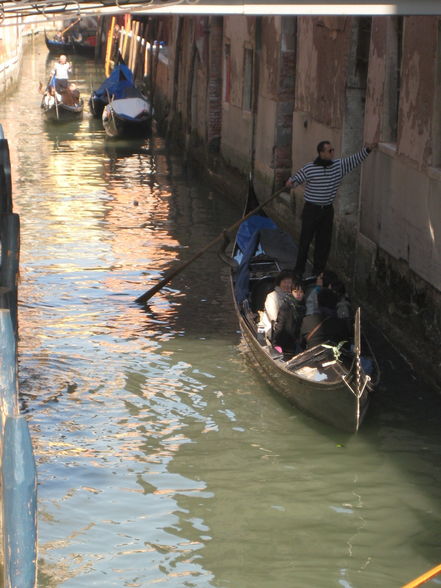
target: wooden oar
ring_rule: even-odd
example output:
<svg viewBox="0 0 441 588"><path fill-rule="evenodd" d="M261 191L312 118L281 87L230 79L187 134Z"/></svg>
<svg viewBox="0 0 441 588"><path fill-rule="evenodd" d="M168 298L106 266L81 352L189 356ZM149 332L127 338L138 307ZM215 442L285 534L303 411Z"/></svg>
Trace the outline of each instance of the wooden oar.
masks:
<svg viewBox="0 0 441 588"><path fill-rule="evenodd" d="M237 221L227 229L224 230L207 245L188 260L180 264L175 268L169 271L163 279L158 282L155 286L147 291L136 299L135 302L142 304L148 300L156 293L160 290L177 275L183 271L188 266L201 256L214 245L223 239L226 232L230 232L238 228L246 219L255 214L272 201L283 192L286 191L286 187L284 186L265 201L245 215L245 216Z"/></svg>
<svg viewBox="0 0 441 588"><path fill-rule="evenodd" d="M61 31L61 33L62 35L81 20L81 17L78 17L77 20L76 20L70 24L65 28Z"/></svg>
<svg viewBox="0 0 441 588"><path fill-rule="evenodd" d="M416 588L441 573L441 564L440 564L420 576L412 581L402 586L402 588Z"/></svg>

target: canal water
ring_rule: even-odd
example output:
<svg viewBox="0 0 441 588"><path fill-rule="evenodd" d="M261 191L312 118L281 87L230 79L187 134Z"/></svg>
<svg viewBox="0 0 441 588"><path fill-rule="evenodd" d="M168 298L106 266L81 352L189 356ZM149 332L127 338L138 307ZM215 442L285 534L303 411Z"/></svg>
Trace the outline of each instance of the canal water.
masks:
<svg viewBox="0 0 441 588"><path fill-rule="evenodd" d="M171 153L157 133L138 144L107 141L100 125L87 112L80 123L56 127L44 124L39 107L38 81L46 82L51 63L41 39L27 50L20 86L0 103L0 120L11 150L14 206L21 219L21 279L19 289L19 359L21 402L30 424L38 471L38 518L39 586L74 588L98 587L299 588L397 588L439 563L441 538L440 399L381 333L373 332L383 377L366 420L358 435L348 436L312 420L281 399L254 373L244 354L229 291L228 270L211 250L142 308L133 301L160 279L168 268L192 255L238 218L240 210L191 176L178 153ZM103 80L102 67L75 56L73 75L85 96Z"/></svg>

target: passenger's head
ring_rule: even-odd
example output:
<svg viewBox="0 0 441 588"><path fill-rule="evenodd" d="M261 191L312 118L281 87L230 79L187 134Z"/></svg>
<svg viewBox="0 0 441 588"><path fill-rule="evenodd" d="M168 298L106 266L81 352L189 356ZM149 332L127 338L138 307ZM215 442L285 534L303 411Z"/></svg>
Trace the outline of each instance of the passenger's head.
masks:
<svg viewBox="0 0 441 588"><path fill-rule="evenodd" d="M338 280L333 281L331 285L332 290L336 293L339 298L341 298L346 295L346 290L345 286L342 281L337 279Z"/></svg>
<svg viewBox="0 0 441 588"><path fill-rule="evenodd" d="M275 281L275 285L279 287L284 291L287 292L291 292L292 285L293 281L293 275L291 271L287 270L282 270L276 277Z"/></svg>
<svg viewBox="0 0 441 588"><path fill-rule="evenodd" d="M59 60L59 62L63 64L66 63L67 59L66 55L60 55Z"/></svg>
<svg viewBox="0 0 441 588"><path fill-rule="evenodd" d="M329 270L325 270L321 275L322 283L323 287L328 288L332 287L332 285L338 281L338 278L335 272Z"/></svg>
<svg viewBox="0 0 441 588"><path fill-rule="evenodd" d="M334 311L336 308L338 300L337 294L328 288L321 288L317 294L317 298L318 304L321 310Z"/></svg>
<svg viewBox="0 0 441 588"><path fill-rule="evenodd" d="M322 159L326 159L331 160L334 154L334 149L332 146L331 142L326 140L318 143L317 148L318 156Z"/></svg>
<svg viewBox="0 0 441 588"><path fill-rule="evenodd" d="M302 281L295 278L294 277L292 284L292 291L291 289L292 294L296 300L303 300L304 296L304 292L303 285Z"/></svg>

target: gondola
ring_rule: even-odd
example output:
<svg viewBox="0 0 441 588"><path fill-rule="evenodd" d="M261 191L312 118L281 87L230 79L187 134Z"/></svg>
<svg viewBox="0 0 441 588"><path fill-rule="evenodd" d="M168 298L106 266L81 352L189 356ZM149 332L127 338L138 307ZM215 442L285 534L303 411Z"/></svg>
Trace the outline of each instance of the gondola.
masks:
<svg viewBox="0 0 441 588"><path fill-rule="evenodd" d="M150 104L144 95L138 89L134 88L124 92L125 97L118 99L111 99L109 103L103 108L102 119L104 129L107 135L112 138L121 137L145 136L151 128L152 120L152 109Z"/></svg>
<svg viewBox="0 0 441 588"><path fill-rule="evenodd" d="M101 118L104 107L110 102L108 100L124 98L126 91L135 88L134 80L132 71L123 63L120 63L115 66L110 75L99 87L97 90L93 90L89 100L89 107L92 114L95 118Z"/></svg>
<svg viewBox="0 0 441 588"><path fill-rule="evenodd" d="M49 102L46 98L46 92L42 99L41 104L42 112L46 121L61 123L63 122L76 121L80 121L83 115L84 105L82 97L77 104L71 105L64 104L61 100L54 99Z"/></svg>
<svg viewBox="0 0 441 588"><path fill-rule="evenodd" d="M67 41L63 42L49 39L45 31L45 39L46 45L50 53L58 55L63 54L71 54L73 53L87 57L95 57L95 46L96 38L94 37L87 38L86 40L78 41L71 37Z"/></svg>
<svg viewBox="0 0 441 588"><path fill-rule="evenodd" d="M70 40L65 42L58 41L49 39L45 30L45 42L48 49L50 53L57 54L57 55L64 54L69 54L74 52L74 48L73 44Z"/></svg>
<svg viewBox="0 0 441 588"><path fill-rule="evenodd" d="M354 338L352 347L347 349L327 343L321 344L294 355L287 355L273 347L258 330L259 311L263 310L264 301L279 270L292 268L296 255L296 246L292 238L261 212L250 216L241 225L238 231L231 261L231 284L235 307L243 338L256 366L269 384L299 409L322 422L352 434L359 429L367 410L371 394L378 379L378 367L367 340L361 335L360 318L360 308L355 313ZM251 211L255 203L248 201L246 212Z"/></svg>

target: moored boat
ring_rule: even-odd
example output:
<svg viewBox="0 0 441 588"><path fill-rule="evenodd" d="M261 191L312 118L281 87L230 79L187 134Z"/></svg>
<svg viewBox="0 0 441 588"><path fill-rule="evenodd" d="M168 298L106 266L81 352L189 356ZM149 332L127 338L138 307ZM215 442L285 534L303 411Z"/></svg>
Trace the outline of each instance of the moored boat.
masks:
<svg viewBox="0 0 441 588"><path fill-rule="evenodd" d="M328 341L292 355L284 353L272 345L258 329L259 313L263 308L266 295L274 284L275 277L281 270L292 268L296 255L296 246L291 237L284 232L270 219L260 212L250 216L241 224L237 236L233 254L234 263L231 272L231 282L235 306L242 334L250 352L261 373L270 385L301 410L323 422L350 433L358 430L367 410L371 393L378 378L377 364L367 341L361 334L360 309L356 310L352 345L336 344Z"/></svg>
<svg viewBox="0 0 441 588"><path fill-rule="evenodd" d="M133 75L132 71L124 64L120 63L115 66L110 75L99 87L98 89L93 91L89 99L89 107L92 114L95 118L101 118L105 106L112 100L116 100L125 97L128 89L132 91L135 87Z"/></svg>
<svg viewBox="0 0 441 588"><path fill-rule="evenodd" d="M138 91L134 95L110 101L104 108L102 115L103 126L106 132L109 137L129 137L146 135L151 128L152 118L152 109L150 104L146 98Z"/></svg>

